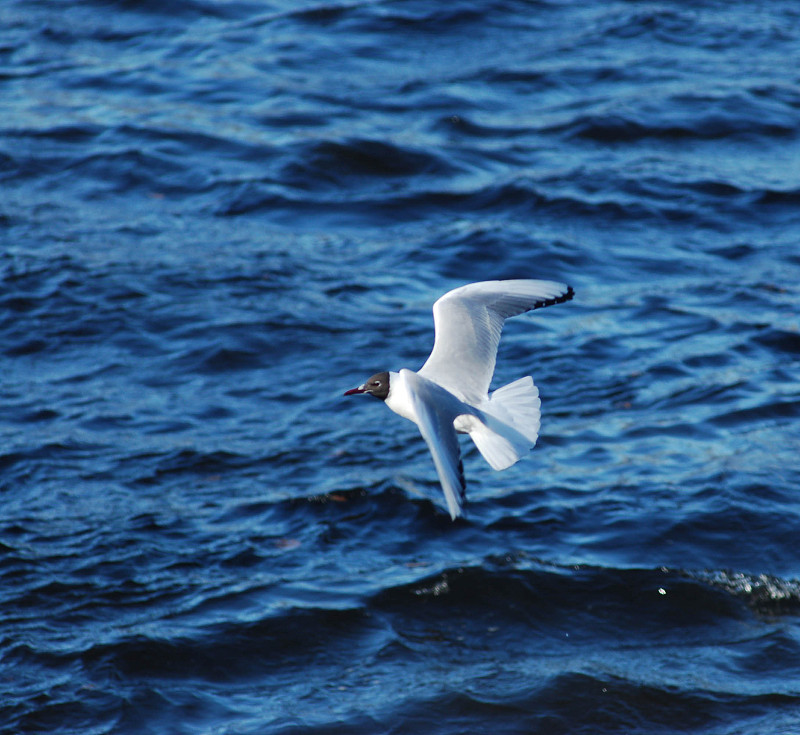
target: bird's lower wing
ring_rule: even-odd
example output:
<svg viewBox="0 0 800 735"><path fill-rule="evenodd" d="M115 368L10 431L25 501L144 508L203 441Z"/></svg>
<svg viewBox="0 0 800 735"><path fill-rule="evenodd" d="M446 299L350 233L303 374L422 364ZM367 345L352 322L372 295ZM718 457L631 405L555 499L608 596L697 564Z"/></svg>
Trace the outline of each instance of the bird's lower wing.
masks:
<svg viewBox="0 0 800 735"><path fill-rule="evenodd" d="M445 497L449 513L453 520L461 514L461 506L465 499L466 486L460 454L460 448L456 432L453 426L452 418L442 412L437 412L430 401L426 401L424 395L415 395L413 399L419 429L431 453Z"/></svg>

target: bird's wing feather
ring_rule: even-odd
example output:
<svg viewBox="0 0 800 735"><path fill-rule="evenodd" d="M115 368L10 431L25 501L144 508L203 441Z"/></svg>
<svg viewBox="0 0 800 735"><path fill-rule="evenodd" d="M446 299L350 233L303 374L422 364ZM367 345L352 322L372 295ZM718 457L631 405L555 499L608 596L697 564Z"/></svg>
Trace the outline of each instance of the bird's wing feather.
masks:
<svg viewBox="0 0 800 735"><path fill-rule="evenodd" d="M419 371L420 375L439 384L463 400L476 404L486 399L494 370L497 350L505 319L538 308L567 301L573 297L573 289L564 283L539 280L507 280L474 283L452 290L436 301L433 308L435 327L435 341L432 353Z"/></svg>
<svg viewBox="0 0 800 735"><path fill-rule="evenodd" d="M460 454L460 448L457 435L453 425L453 417L448 411L438 410L436 401L422 385L418 385L416 390L410 392L417 423L422 436L430 450L445 497L452 520L461 514L461 506L465 498L466 486Z"/></svg>

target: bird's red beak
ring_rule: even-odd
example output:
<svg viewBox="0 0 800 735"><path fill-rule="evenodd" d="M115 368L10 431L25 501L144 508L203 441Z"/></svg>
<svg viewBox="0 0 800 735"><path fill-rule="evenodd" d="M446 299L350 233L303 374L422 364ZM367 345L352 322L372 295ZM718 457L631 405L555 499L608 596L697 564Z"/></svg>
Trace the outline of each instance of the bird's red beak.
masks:
<svg viewBox="0 0 800 735"><path fill-rule="evenodd" d="M366 391L365 387L362 385L358 387L351 389L347 391L343 394L345 396L357 394L365 393Z"/></svg>

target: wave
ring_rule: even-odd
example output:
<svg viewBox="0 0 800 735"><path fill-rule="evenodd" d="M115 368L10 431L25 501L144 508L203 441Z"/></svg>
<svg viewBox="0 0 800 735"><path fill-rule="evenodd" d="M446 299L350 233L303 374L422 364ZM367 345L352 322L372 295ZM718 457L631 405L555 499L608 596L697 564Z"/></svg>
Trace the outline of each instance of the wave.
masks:
<svg viewBox="0 0 800 735"><path fill-rule="evenodd" d="M453 165L431 151L395 145L384 141L365 139L321 140L304 144L286 154L291 160L280 172L280 180L304 189L317 189L320 181L330 184L344 184L348 179L365 177L388 178L428 175L452 175L455 171Z"/></svg>
<svg viewBox="0 0 800 735"><path fill-rule="evenodd" d="M736 619L745 614L740 602L759 614L780 615L800 615L800 580L787 580L765 574L752 575L741 572L668 569L619 569L581 565L565 567L507 555L478 567L461 567L440 572L431 577L379 593L371 602L378 608L401 609L406 606L416 606L419 599L447 597L445 605L448 615L462 606L479 618L479 609L498 611L502 609L531 621L542 615L544 619L563 619L568 609L572 615L590 600L591 616L612 618L618 622L620 614L639 621L626 628L632 632L642 628L642 621L653 616L646 627L660 628L660 617L697 625L728 617Z"/></svg>
<svg viewBox="0 0 800 735"><path fill-rule="evenodd" d="M516 636L525 628L551 654L569 632L567 646L582 641L604 648L613 639L612 630L624 629L628 643L648 640L662 644L667 640L713 638L741 628L730 624L748 620L752 614L771 619L800 616L800 580L732 571L612 568L583 565L560 566L519 554L489 556L481 565L453 567L366 595L357 605L351 594L331 598L327 606L303 601L314 596L298 587L276 584L252 586L247 594L272 601L268 617L223 621L185 627L180 616L167 615L162 629L176 631L168 637L142 633L126 635L123 628L102 644L76 638L77 647L64 647L60 653L38 651L35 643L15 647L14 657L39 656L81 657L88 665L111 665L127 674L167 676L201 675L210 679L238 677L290 665L301 668L324 650L326 656L346 660L354 645L383 648L440 639L455 642L467 635L470 648ZM18 606L35 608L32 595L59 598L63 614L74 614L100 592L90 574L85 581L62 579L26 593L30 602L16 601ZM123 605L142 605L155 595L166 601L167 588L157 589L143 585L134 599L132 588L125 591ZM281 596L294 601L288 607L277 604ZM216 604L227 604L227 595L218 594ZM108 590L104 595L119 596L123 591ZM148 530L139 523L138 533ZM177 587L168 594L179 595ZM159 524L149 530L163 530ZM414 567L404 573L414 575Z"/></svg>
<svg viewBox="0 0 800 735"><path fill-rule="evenodd" d="M755 625L753 618L790 623L800 612L800 581L728 571L611 568L583 565L559 566L520 553L489 556L479 564L447 568L421 577L413 567L404 572L416 578L359 598L344 594L324 605L311 588L282 583L275 574L268 585L258 580L235 592L222 590L188 607L179 600L195 596L142 584L136 596L133 589L104 591L105 604L161 611L161 621L107 626L99 639L80 634L57 648L29 640L7 647L6 660L26 670L43 666L55 671L79 665L92 680L109 682L106 697L130 697L120 682L137 682L136 690L182 682L202 698L207 688L276 687L282 682L307 696L336 670L340 696L359 696L361 716L341 720L342 728L358 727L363 715L383 721L422 722L442 711L459 712L464 722L506 725L537 722L552 731L601 728L705 727L725 718L793 717L800 705L800 695L785 684L799 673L800 648L791 634ZM80 584L69 579L30 591L16 602L18 614L28 607L33 614L44 597L58 600L58 615L77 623L99 603L97 583L90 573ZM761 685L742 690L735 675L720 674L712 684L675 665L666 678L653 673L688 647L699 660L737 640L736 672L761 673ZM405 685L399 696L384 683L415 661L435 661L445 647L450 651L448 667L436 666ZM294 723L279 726L282 706L272 713L273 732L314 732L331 724L323 715L299 714ZM170 716L171 706L154 706L148 717ZM255 614L256 604L267 605L270 613ZM459 719L440 730L456 733ZM263 556L247 563L262 565L270 560Z"/></svg>
<svg viewBox="0 0 800 735"><path fill-rule="evenodd" d="M740 119L724 116L703 115L698 119L688 119L682 122L665 123L657 120L639 120L618 115L589 115L579 117L569 122L551 129L552 132L565 134L604 143L630 142L649 138L679 139L690 138L715 140L737 135L754 135L772 139L777 136L790 136L796 133L796 127L790 124L757 120Z"/></svg>

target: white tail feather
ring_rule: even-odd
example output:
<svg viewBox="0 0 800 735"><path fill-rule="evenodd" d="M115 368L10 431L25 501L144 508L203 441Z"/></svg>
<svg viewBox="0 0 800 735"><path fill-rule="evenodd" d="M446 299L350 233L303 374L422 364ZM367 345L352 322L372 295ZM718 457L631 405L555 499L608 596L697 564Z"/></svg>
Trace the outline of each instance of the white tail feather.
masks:
<svg viewBox="0 0 800 735"><path fill-rule="evenodd" d="M528 453L536 443L540 422L540 407L541 403L538 390L531 377L527 376L495 390L488 400L480 406L485 421L475 419L463 424L480 452L493 469L500 470L508 468Z"/></svg>
<svg viewBox="0 0 800 735"><path fill-rule="evenodd" d="M538 389L530 376L526 376L498 389L492 393L487 406L481 408L503 421L510 424L534 444L537 440L540 423L540 412L541 402Z"/></svg>

